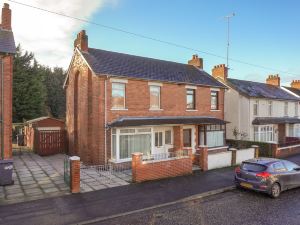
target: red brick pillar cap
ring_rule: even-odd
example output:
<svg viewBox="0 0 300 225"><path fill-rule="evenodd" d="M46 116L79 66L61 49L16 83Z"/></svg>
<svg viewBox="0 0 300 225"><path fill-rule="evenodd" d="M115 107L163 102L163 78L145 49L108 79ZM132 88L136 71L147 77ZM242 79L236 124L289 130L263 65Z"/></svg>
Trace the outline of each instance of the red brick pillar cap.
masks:
<svg viewBox="0 0 300 225"><path fill-rule="evenodd" d="M207 148L209 146L205 145L201 145L198 147L203 148Z"/></svg>
<svg viewBox="0 0 300 225"><path fill-rule="evenodd" d="M73 156L69 158L70 160L75 161L80 161L80 157L76 156Z"/></svg>
<svg viewBox="0 0 300 225"><path fill-rule="evenodd" d="M235 148L229 148L229 151L237 151L237 149Z"/></svg>
<svg viewBox="0 0 300 225"><path fill-rule="evenodd" d="M253 145L250 147L254 148L258 148L260 146L256 145Z"/></svg>

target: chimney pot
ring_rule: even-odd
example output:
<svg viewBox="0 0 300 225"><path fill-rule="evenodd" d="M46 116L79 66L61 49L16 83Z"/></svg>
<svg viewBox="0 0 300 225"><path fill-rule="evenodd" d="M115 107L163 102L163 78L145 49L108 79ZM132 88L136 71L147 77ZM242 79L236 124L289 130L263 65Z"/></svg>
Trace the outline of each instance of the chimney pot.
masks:
<svg viewBox="0 0 300 225"><path fill-rule="evenodd" d="M192 57L192 59L187 62L189 63L187 64L192 65L201 69L203 69L203 59L198 57L197 53L196 55L195 53Z"/></svg>
<svg viewBox="0 0 300 225"><path fill-rule="evenodd" d="M267 84L275 86L280 87L280 78L279 74L275 74L277 75L269 75L266 80L266 82Z"/></svg>
<svg viewBox="0 0 300 225"><path fill-rule="evenodd" d="M215 66L214 66L212 70L212 76L215 78L219 78L223 80L224 81L226 81L228 76L228 68L224 65L226 64L220 64Z"/></svg>
<svg viewBox="0 0 300 225"><path fill-rule="evenodd" d="M87 52L88 50L88 35L87 37L86 32L87 31L83 30L81 31L77 34L77 38L76 39L74 42L74 46L76 49L76 47L78 48L82 51Z"/></svg>

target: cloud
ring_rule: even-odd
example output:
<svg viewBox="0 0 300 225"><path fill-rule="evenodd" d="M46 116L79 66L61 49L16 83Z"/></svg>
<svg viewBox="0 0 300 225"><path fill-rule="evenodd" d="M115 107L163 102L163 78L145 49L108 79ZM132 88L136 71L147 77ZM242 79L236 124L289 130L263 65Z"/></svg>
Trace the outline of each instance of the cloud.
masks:
<svg viewBox="0 0 300 225"><path fill-rule="evenodd" d="M59 66L67 68L71 59L73 48L74 34L84 27L84 22L56 15L6 1L9 3L12 10L12 24L15 37L16 43L20 43L24 50L32 51L35 55L38 61L42 64L47 65L52 67ZM113 5L117 4L117 0L36 0L16 0L22 3L38 7L75 17L78 17L84 19L90 19L93 14L98 10L108 4Z"/></svg>

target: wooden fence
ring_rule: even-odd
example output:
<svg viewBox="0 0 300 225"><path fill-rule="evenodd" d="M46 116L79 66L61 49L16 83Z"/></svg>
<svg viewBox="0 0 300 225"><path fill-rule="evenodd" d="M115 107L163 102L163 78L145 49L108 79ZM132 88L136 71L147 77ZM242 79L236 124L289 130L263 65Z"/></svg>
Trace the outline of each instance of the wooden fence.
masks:
<svg viewBox="0 0 300 225"><path fill-rule="evenodd" d="M38 154L42 156L52 155L65 152L66 143L66 139L65 130L54 130L56 131L50 130L35 130L34 147L34 151Z"/></svg>

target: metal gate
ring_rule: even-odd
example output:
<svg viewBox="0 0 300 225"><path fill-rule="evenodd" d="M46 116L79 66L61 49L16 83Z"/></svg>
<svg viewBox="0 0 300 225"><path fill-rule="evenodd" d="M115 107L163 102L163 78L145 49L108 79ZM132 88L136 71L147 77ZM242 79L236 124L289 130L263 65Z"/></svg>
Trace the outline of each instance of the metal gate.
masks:
<svg viewBox="0 0 300 225"><path fill-rule="evenodd" d="M70 158L67 154L64 159L64 180L65 182L69 187L70 183Z"/></svg>

